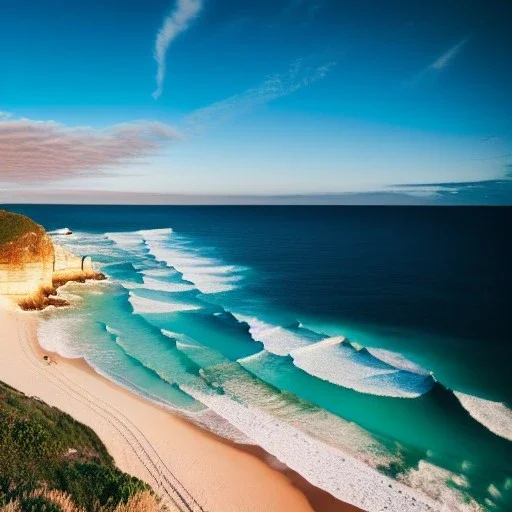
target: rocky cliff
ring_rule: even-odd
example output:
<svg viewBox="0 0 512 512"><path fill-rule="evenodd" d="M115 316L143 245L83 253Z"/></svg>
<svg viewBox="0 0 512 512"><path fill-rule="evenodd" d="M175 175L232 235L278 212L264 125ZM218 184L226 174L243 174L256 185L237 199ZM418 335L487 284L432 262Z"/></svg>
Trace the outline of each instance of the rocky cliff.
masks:
<svg viewBox="0 0 512 512"><path fill-rule="evenodd" d="M23 309L40 309L49 304L62 305L61 301L51 297L57 287L69 281L84 281L88 279L105 279L102 274L94 270L91 259L73 255L61 247L53 244L52 240L43 227L24 216L0 210L0 295L5 296L19 304Z"/></svg>

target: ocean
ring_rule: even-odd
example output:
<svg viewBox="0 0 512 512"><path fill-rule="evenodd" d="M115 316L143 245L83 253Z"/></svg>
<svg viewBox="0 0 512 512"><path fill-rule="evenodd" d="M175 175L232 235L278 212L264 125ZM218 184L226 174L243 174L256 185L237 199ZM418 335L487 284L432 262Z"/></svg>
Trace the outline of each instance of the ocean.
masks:
<svg viewBox="0 0 512 512"><path fill-rule="evenodd" d="M258 443L314 483L341 499L347 498L337 462L349 455L368 469L368 479L383 473L445 503L447 510L512 510L512 349L510 325L512 277L511 208L379 207L293 207L85 206L7 205L7 209L28 215L53 233L54 240L77 254L90 255L109 281L66 285L58 292L70 301L71 307L44 311L39 334L43 347L69 357L84 357L98 372L141 395L162 404L220 434L242 443ZM58 234L64 226L74 231L70 236ZM357 482L349 491L357 494Z"/></svg>

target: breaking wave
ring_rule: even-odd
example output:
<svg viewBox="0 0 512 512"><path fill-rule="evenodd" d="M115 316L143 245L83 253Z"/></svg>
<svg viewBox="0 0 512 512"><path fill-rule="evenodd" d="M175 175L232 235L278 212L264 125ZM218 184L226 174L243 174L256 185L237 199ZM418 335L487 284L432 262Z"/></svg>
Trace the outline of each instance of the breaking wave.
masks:
<svg viewBox="0 0 512 512"><path fill-rule="evenodd" d="M189 304L177 302L167 302L150 299L136 295L132 291L129 294L129 301L133 308L134 313L139 314L147 314L170 313L201 309L201 306L193 304Z"/></svg>
<svg viewBox="0 0 512 512"><path fill-rule="evenodd" d="M508 406L501 402L495 402L457 391L453 392L462 405L474 419L483 425L489 430L495 434L511 441L512 441L512 411Z"/></svg>
<svg viewBox="0 0 512 512"><path fill-rule="evenodd" d="M168 242L168 234L151 231L143 231L144 242L150 252L156 259L165 263L180 272L185 280L193 283L198 290L205 294L211 294L231 291L237 288L237 283L243 279L241 272L243 269L230 265L224 265L216 259L201 256L191 250L182 247L178 244L170 246Z"/></svg>
<svg viewBox="0 0 512 512"><path fill-rule="evenodd" d="M274 325L265 322L255 317L234 313L233 316L240 322L249 325L249 331L254 340L262 342L266 350L271 353L281 356L287 356L294 350L309 346L312 342L321 340L324 336L302 328L292 329Z"/></svg>
<svg viewBox="0 0 512 512"><path fill-rule="evenodd" d="M235 314L236 319L249 325L249 330L254 340L262 342L268 352L281 356L291 356L294 365L312 375L328 382L364 393L391 397L414 398L426 393L433 387L435 381L429 373L401 356L385 351L370 352L367 348L357 348L342 336L328 338L324 335L301 327L287 328L272 325L253 317ZM378 358L379 353L383 355L383 359Z"/></svg>

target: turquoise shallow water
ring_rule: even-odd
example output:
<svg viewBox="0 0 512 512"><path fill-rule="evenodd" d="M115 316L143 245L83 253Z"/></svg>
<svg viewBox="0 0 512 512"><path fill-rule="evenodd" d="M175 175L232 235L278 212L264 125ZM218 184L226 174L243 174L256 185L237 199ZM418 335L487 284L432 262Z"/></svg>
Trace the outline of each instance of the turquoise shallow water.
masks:
<svg viewBox="0 0 512 512"><path fill-rule="evenodd" d="M483 223L481 212L468 219L417 212L407 217L391 210L322 210L152 209L126 210L113 208L84 210L70 209L66 217L76 233L69 238L55 234L55 239L76 253L89 254L109 277L109 282L63 287L74 307L46 313L40 336L46 347L70 356L83 356L102 373L137 392L192 416L201 415L216 402L207 397L222 397L231 403L265 414L331 446L350 453L374 468L448 503L451 509L511 510L512 503L512 414L510 407L509 345L502 316L506 308L508 276L499 246L499 223L509 214L497 212L475 235L461 229L471 221ZM35 208L27 212L51 229L64 227L58 212ZM283 430L283 444L301 449ZM485 232L487 237L475 250L472 240ZM465 260L470 248L480 264ZM434 242L445 243L444 251L437 252ZM479 327L484 320L490 323L486 329Z"/></svg>

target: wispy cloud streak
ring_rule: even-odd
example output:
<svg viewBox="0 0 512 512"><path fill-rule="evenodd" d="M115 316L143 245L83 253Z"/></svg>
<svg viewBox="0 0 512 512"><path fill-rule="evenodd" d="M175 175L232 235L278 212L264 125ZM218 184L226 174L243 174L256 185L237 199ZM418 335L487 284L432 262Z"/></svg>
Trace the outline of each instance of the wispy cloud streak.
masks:
<svg viewBox="0 0 512 512"><path fill-rule="evenodd" d="M465 37L446 51L435 60L427 66L405 83L406 86L413 86L426 76L426 75L439 72L448 67L457 56L458 56L469 41L469 37Z"/></svg>
<svg viewBox="0 0 512 512"><path fill-rule="evenodd" d="M428 67L435 70L441 70L448 66L451 62L462 50L468 41L467 37L460 41L444 53Z"/></svg>
<svg viewBox="0 0 512 512"><path fill-rule="evenodd" d="M87 127L68 127L52 121L36 121L28 119L0 119L0 182L8 182L21 183L50 181L78 176L85 173L99 175L106 169L136 160L154 153L171 141L179 138L178 133L165 124L147 121L119 124L100 130Z"/></svg>
<svg viewBox="0 0 512 512"><path fill-rule="evenodd" d="M166 71L166 59L167 51L171 43L179 34L187 29L190 23L199 13L203 5L203 0L177 0L174 9L170 15L166 16L156 38L154 53L154 57L157 63L157 70L156 81L157 87L153 94L153 98L157 99L162 95Z"/></svg>
<svg viewBox="0 0 512 512"><path fill-rule="evenodd" d="M191 128L201 130L214 123L229 121L249 112L274 100L291 94L324 78L336 64L332 61L319 65L307 65L304 60L300 59L292 64L287 72L283 74L275 74L266 78L262 84L203 108L197 110L187 117L186 121Z"/></svg>

